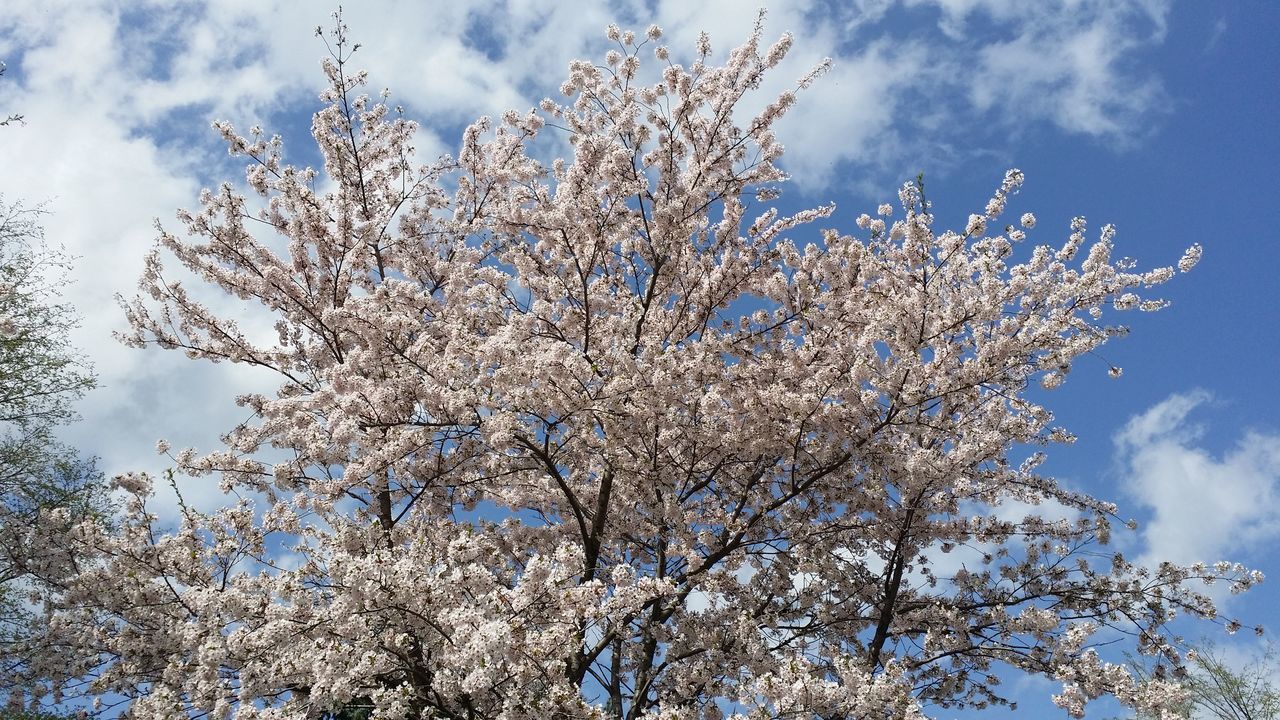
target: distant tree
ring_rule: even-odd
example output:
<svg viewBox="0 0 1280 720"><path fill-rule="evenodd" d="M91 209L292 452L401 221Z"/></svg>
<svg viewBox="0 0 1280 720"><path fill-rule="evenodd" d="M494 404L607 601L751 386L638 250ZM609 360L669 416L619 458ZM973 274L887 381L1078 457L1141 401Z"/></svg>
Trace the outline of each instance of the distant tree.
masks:
<svg viewBox="0 0 1280 720"><path fill-rule="evenodd" d="M36 539L35 526L68 530L83 518L102 518L108 511L107 489L93 460L82 458L55 439L56 428L75 419L74 404L95 382L86 361L72 347L67 335L79 320L71 307L59 298L69 270L67 256L46 246L39 221L41 209L6 203L0 197L0 708L10 699L31 694L33 689L23 686L22 671L32 650L29 640L39 605L32 599L40 594L41 569L50 551L46 539Z"/></svg>
<svg viewBox="0 0 1280 720"><path fill-rule="evenodd" d="M1184 691L1184 699L1172 707L1175 716L1192 720L1280 720L1280 658L1274 645L1268 644L1264 651L1252 657L1241 666L1230 663L1212 643L1203 643L1185 654L1185 662L1178 665L1144 662L1136 657L1131 660L1136 675L1143 678L1166 680L1174 679Z"/></svg>
<svg viewBox="0 0 1280 720"><path fill-rule="evenodd" d="M1275 646L1268 646L1267 650L1239 669L1228 664L1221 655L1215 654L1212 648L1203 649L1190 659L1190 672L1184 684L1189 693L1189 700L1196 709L1195 716L1220 720L1280 720L1280 664Z"/></svg>
<svg viewBox="0 0 1280 720"><path fill-rule="evenodd" d="M1010 170L988 203L957 231L939 231L919 181L842 233L828 206L788 215L768 206L785 177L774 126L821 69L755 112L742 104L791 48L789 35L765 47L759 30L718 65L704 35L689 64L675 64L655 26L642 36L609 28L615 46L600 64L576 60L557 100L468 127L457 159L420 167L411 159L416 126L365 93L340 23L321 108L311 124L324 169L288 166L279 139L218 124L232 151L248 158L248 198L228 183L207 193L147 259L141 297L127 304L131 343L265 368L280 377L277 391L238 398L254 417L227 432L225 452L172 454L185 473L220 476L228 502L210 514L187 509L168 532L148 509L152 478L128 473L114 481L132 497L117 533L86 522L64 537L91 561L68 568L38 668L92 690L129 696L136 717L300 718L336 717L510 719L918 718L925 710L1006 703L1000 676L1034 673L1062 684L1054 702L1080 716L1089 700L1107 695L1144 712L1176 700L1175 686L1106 661L1093 646L1127 632L1142 653L1177 658L1166 624L1176 616L1214 617L1214 604L1190 584L1225 579L1244 590L1260 578L1239 565L1137 567L1107 547L1116 507L1045 477L1025 448L1071 441L1029 386L1059 387L1073 364L1125 330L1104 320L1119 311L1164 307L1147 292L1177 274L1173 266L1142 272L1113 257L1113 229L1090 241L1080 218L1060 243L1024 246L1035 216L1002 221L1024 177ZM244 331L165 270L164 253L195 277L259 309L277 333L269 339ZM1070 519L1007 515L1008 507L1046 503L1066 508ZM1177 264L1188 271L1201 254L1196 245Z"/></svg>

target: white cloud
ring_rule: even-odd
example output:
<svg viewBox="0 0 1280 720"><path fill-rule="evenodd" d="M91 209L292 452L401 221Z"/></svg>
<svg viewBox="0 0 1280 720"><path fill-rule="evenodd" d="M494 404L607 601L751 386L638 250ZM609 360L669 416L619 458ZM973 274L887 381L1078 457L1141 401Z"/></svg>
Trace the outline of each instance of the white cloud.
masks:
<svg viewBox="0 0 1280 720"><path fill-rule="evenodd" d="M1152 513L1142 532L1147 547L1140 561L1149 565L1164 560L1186 565L1197 561L1238 560L1259 545L1280 538L1280 435L1247 430L1226 452L1216 453L1202 446L1202 430L1188 421L1192 412L1211 400L1207 393L1200 391L1173 395L1128 422L1115 439L1127 481L1128 492Z"/></svg>
<svg viewBox="0 0 1280 720"><path fill-rule="evenodd" d="M1127 142L1139 130L1141 122L1158 108L1164 92L1157 76L1128 72L1124 67L1130 54L1163 41L1167 5L1163 3L994 3L989 2L940 2L944 10L943 31L963 38L967 25L984 19L996 23L1013 23L1017 29L1006 40L987 43L978 48L968 94L975 109L994 112L1008 122L1024 123L1031 118L1050 122L1067 131Z"/></svg>

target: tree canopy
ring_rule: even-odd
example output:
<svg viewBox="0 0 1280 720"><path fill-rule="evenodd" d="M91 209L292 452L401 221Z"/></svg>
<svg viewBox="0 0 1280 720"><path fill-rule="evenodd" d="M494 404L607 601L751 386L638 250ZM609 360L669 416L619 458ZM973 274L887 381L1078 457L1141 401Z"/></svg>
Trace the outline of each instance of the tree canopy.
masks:
<svg viewBox="0 0 1280 720"><path fill-rule="evenodd" d="M169 450L180 472L220 477L229 504L212 514L187 508L169 533L147 508L154 479L135 472L114 481L133 496L118 532L82 522L69 534L65 558L49 557L48 637L30 669L70 690L129 698L134 716L301 717L375 709L378 717L523 718L917 717L940 708L1006 703L998 675L1017 670L1061 683L1056 702L1077 717L1090 699L1109 695L1143 712L1160 712L1181 697L1172 684L1105 661L1093 645L1125 634L1143 654L1179 656L1166 625L1178 615L1214 618L1214 604L1190 584L1225 579L1243 590L1260 578L1239 565L1138 567L1108 547L1117 508L1039 473L1040 447L1070 441L1033 387L1058 388L1075 361L1124 331L1114 314L1163 307L1147 290L1196 265L1198 245L1173 266L1144 271L1113 257L1114 229L1105 225L1091 241L1081 217L1059 243L1031 245L1035 215L1006 219L1024 175L1012 169L962 230L939 231L922 181L904 183L896 199L847 223L830 205L787 215L771 206L787 178L774 125L822 73L822 65L759 109L744 102L792 47L790 35L765 47L760 27L718 65L705 35L686 66L654 27L639 35L612 27L604 64L573 62L559 99L470 125L456 157L421 166L413 158L414 126L383 98L369 98L339 22L313 131L323 168L288 165L280 138L217 124L232 152L248 159L246 195L230 183L206 192L148 258L140 297L127 303L131 344L261 367L280 376L276 393L238 398L254 418L228 431L224 451ZM272 317L276 336L260 338L193 293L165 267L169 263Z"/></svg>

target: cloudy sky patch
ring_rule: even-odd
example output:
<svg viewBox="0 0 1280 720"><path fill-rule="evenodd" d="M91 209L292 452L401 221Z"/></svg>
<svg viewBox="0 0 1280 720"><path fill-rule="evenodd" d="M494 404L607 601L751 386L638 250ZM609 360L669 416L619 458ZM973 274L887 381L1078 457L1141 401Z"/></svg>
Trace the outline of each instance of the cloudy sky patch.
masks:
<svg viewBox="0 0 1280 720"><path fill-rule="evenodd" d="M1205 447L1204 428L1197 419L1197 412L1213 401L1209 393L1203 391L1175 394L1129 420L1116 439L1128 493L1152 514L1142 531L1146 544L1142 560L1150 565L1165 560L1181 564L1227 560L1238 561L1274 545L1280 537L1280 434L1245 429L1221 452Z"/></svg>

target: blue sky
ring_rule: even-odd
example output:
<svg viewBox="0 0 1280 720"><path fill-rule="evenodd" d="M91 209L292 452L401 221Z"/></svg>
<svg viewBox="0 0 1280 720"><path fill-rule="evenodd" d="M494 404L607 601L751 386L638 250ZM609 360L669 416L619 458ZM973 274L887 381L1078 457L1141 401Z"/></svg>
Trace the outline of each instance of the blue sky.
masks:
<svg viewBox="0 0 1280 720"><path fill-rule="evenodd" d="M1009 212L1036 212L1040 240L1059 242L1074 215L1118 226L1118 250L1146 267L1176 263L1186 245L1201 242L1206 255L1195 271L1163 287L1171 308L1132 318L1133 334L1080 363L1064 387L1047 398L1059 421L1081 437L1076 446L1052 450L1049 469L1074 486L1117 501L1144 529L1122 540L1131 556L1239 560L1268 572L1274 580L1226 605L1231 612L1280 633L1280 563L1271 558L1280 541L1280 421L1273 412L1280 393L1280 323L1273 308L1280 265L1280 134L1275 131L1280 104L1280 4L1141 1L1007 2L952 0L828 2L769 2L768 36L794 31L797 49L775 78L781 88L825 55L835 58L834 70L806 92L780 131L796 181L782 200L789 208L833 201L840 207L832 224L851 231L855 216L893 198L900 183L922 171L942 224L955 227L981 207L1008 167L1021 167L1028 180ZM208 127L217 118L282 134L294 162L305 162L323 47L311 32L331 11L320 3L15 0L0 15L0 56L10 68L0 84L0 114L23 112L28 124L0 130L0 190L8 201L48 202L47 235L82 259L68 295L87 320L75 340L97 364L103 386L82 403L83 422L67 430L66 439L101 459L107 472L165 467L152 448L158 437L208 450L244 415L231 401L236 393L271 388L270 380L238 367L198 365L175 354L126 350L110 337L124 322L113 296L132 293L157 218L174 228L174 210L194 205L201 186L241 176ZM757 5L724 1L692 5L662 1L618 3L362 2L345 14L375 89L388 86L423 128L418 145L424 157L454 150L461 127L478 115L526 108L558 88L569 58L602 56L605 24L661 25L674 52L690 49L699 30L708 30L719 54L746 37ZM219 502L208 486L189 486L198 503ZM1110 364L1125 368L1121 380L1107 378ZM240 310L228 299L212 298L231 313Z"/></svg>

